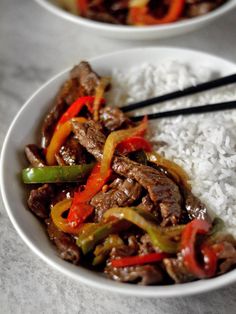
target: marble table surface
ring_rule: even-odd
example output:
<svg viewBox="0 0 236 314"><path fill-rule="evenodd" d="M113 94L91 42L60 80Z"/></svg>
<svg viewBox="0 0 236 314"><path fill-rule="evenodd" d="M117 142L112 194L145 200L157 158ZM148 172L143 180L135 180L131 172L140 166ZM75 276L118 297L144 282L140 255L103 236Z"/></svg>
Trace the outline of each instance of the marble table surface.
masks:
<svg viewBox="0 0 236 314"><path fill-rule="evenodd" d="M236 37L235 33L236 25L236 10L230 13L213 24L193 33L173 38L144 42L117 41L99 37L89 33L70 23L57 18L38 6L33 0L0 0L0 142L1 146L10 123L17 112L32 93L36 89L53 75L65 68L71 66L80 60L130 47L160 45L187 47L213 53L236 62ZM156 313L214 313L235 313L236 303L236 284L227 287L216 291L196 296L171 299L163 299L157 298L147 299L123 296L93 289L70 279L52 269L30 251L17 234L7 216L1 198L0 200L0 312L5 314L12 313L69 313L73 314L100 313L128 314L135 313L149 314Z"/></svg>

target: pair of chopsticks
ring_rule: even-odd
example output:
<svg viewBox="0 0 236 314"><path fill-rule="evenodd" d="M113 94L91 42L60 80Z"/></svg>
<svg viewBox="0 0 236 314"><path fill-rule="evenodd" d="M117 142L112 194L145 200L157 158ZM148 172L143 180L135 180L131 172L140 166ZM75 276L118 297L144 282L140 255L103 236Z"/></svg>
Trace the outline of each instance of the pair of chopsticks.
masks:
<svg viewBox="0 0 236 314"><path fill-rule="evenodd" d="M175 91L170 93L152 98L131 104L121 107L123 112L128 112L153 105L156 105L163 102L194 94L201 92L228 85L236 83L236 74L232 74L224 77L199 84L195 86L188 87L182 90ZM222 102L218 103L179 109L150 114L146 115L149 119L156 119L168 117L173 117L179 115L199 114L204 113L225 110L236 109L236 101L231 101L227 102ZM133 121L138 121L142 119L144 115L139 116L131 117Z"/></svg>

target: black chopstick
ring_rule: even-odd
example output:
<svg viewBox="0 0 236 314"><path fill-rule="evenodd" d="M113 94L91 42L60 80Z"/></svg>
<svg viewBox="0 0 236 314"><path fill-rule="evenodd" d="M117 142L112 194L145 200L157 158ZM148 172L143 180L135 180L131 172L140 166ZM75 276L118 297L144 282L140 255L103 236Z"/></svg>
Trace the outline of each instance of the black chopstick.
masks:
<svg viewBox="0 0 236 314"><path fill-rule="evenodd" d="M128 112L137 109L146 107L151 105L160 103L165 101L170 100L176 99L184 96L191 95L196 93L205 91L219 87L227 85L234 83L236 83L236 74L232 74L232 75L227 76L217 79L210 81L186 88L185 89L176 91L163 95L152 98L138 102L121 107L122 111L124 112Z"/></svg>
<svg viewBox="0 0 236 314"><path fill-rule="evenodd" d="M147 116L149 120L156 119L171 117L181 115L198 114L210 112L225 110L236 109L236 101L228 101L230 102L225 102L200 106L179 109L168 111L161 112L145 115ZM139 115L141 116L129 117L134 121L139 121L145 116L143 115Z"/></svg>

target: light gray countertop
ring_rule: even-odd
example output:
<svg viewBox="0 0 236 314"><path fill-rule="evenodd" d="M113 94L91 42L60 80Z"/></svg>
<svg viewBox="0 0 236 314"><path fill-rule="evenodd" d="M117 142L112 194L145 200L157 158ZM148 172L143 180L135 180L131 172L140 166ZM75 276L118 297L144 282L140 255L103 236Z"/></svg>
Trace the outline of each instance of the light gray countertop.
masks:
<svg viewBox="0 0 236 314"><path fill-rule="evenodd" d="M62 20L48 13L31 0L0 0L0 140L1 146L10 123L17 112L30 95L45 81L58 72L82 60L105 53L141 45L162 45L187 47L212 53L236 62L236 11L225 16L213 24L193 33L175 38L138 43L127 41L116 41L95 36L68 22ZM0 313L73 313L105 313L123 314L134 313L150 314L155 313L229 313L235 313L236 305L236 284L223 289L202 295L172 299L146 299L131 297L126 297L93 289L72 280L52 269L30 251L17 234L8 218L1 199L0 202Z"/></svg>

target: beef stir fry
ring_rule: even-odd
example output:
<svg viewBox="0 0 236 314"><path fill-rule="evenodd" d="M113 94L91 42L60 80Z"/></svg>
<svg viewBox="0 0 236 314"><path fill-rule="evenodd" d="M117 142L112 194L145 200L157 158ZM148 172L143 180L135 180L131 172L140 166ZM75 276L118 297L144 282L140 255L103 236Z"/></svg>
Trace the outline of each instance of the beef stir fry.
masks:
<svg viewBox="0 0 236 314"><path fill-rule="evenodd" d="M161 0L157 1L149 0L120 0L116 1L112 0L57 0L57 3L64 9L81 16L90 19L106 23L130 25L138 26L145 25L152 25L170 23L183 19L197 17L206 14L220 6L228 0Z"/></svg>
<svg viewBox="0 0 236 314"><path fill-rule="evenodd" d="M141 123L135 124L119 108L109 107L105 99L105 93L111 87L107 80L95 73L87 62L82 62L72 70L69 79L64 83L55 99L52 108L44 119L41 131L41 145L30 144L25 147L25 154L30 164L29 168L23 169L22 175L24 183L32 186L28 201L28 207L45 225L49 239L54 243L61 258L74 264L83 266L103 273L111 279L123 282L129 282L147 285L180 283L217 276L234 268L236 264L236 240L224 230L222 220L218 218L212 219L209 215L206 207L191 191L188 176L182 168L154 151L151 144L145 137L149 122L144 118Z"/></svg>

